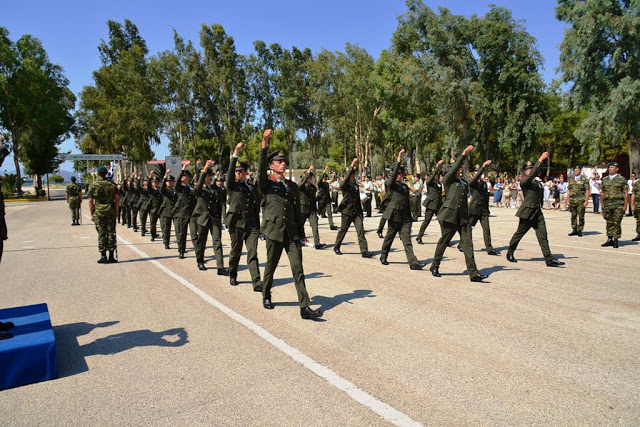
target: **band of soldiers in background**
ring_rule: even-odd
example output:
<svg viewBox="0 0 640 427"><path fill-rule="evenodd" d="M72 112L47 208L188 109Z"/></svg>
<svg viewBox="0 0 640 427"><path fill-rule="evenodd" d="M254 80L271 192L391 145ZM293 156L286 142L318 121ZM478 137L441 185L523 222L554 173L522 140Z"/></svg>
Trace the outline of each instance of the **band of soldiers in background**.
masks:
<svg viewBox="0 0 640 427"><path fill-rule="evenodd" d="M380 262L387 266L391 247L396 235L400 237L410 269L419 271L425 266L415 255L411 238L411 225L424 215L416 240L422 245L425 231L434 216L439 220L441 232L430 268L433 277L441 277L440 268L444 253L455 235L459 235L458 250L463 252L470 280L478 283L488 278L477 269L473 248L472 231L477 222L482 226L484 249L488 255L499 255L491 241L489 205L492 187L486 172L492 161L473 166L473 173L465 178L462 167L474 147L469 145L456 160L452 159L447 166L442 160L422 179L417 173L408 181L403 163L404 150L399 152L392 171L384 181L379 174L374 182L365 174L358 183L356 175L357 157L353 160L342 181L335 172L328 176L326 166L317 183L313 165L305 171L298 184L286 178L286 153L282 150L267 153L271 130L264 133L256 179L247 163L237 161L244 144L237 144L226 173L216 168L210 159L200 168L200 160L192 173L186 161L176 180L169 169L152 171L145 177L133 174L117 185L106 179L107 169L103 166L98 167L98 178L88 189L90 213L98 232L100 263L117 263L116 221L145 236L148 231L152 241L162 237L165 249L170 249L171 227L175 230L179 259L185 258L188 231L196 256L197 268L206 270L204 256L209 234L212 241L218 275L227 276L232 287L238 285L238 273L243 246L247 253L246 263L254 291L262 293L264 309L273 309L271 291L274 273L284 249L288 256L301 310L301 317L307 319L320 317L322 313L311 308L303 271L302 245L320 250L324 248L318 228L319 219L326 218L331 230L339 230L332 251L342 256L341 246L350 227L354 224L361 256L371 259L363 223L366 217L371 217L372 201L382 216L376 232L383 239ZM545 151L535 163L527 162L523 165L524 174L515 186L505 185L498 179L493 187L495 206L511 207L510 197L503 201L505 191L515 188L517 192L519 223L506 252L507 261L516 263L514 253L521 239L530 229L534 230L547 266L558 267L565 264L554 258L549 247L544 211L548 196L548 186L538 176L541 164L549 156ZM607 176L600 182L599 199L606 224L607 241L600 246L619 248L622 219L629 206L636 219L636 241L640 240L640 180L629 183L618 174L618 163L610 162ZM571 215L571 236L582 236L585 223L585 209L593 192L593 183L582 175L582 167L576 166L564 188L563 200ZM72 225L79 225L82 191L73 178L67 189L67 198L72 216ZM228 231L230 238L229 269L224 266L221 238L223 230ZM260 274L257 246L260 239L266 242L267 256L262 278ZM308 219L314 242L307 241L304 225ZM340 213L340 228L335 226L333 215ZM161 236L156 230L160 222Z"/></svg>

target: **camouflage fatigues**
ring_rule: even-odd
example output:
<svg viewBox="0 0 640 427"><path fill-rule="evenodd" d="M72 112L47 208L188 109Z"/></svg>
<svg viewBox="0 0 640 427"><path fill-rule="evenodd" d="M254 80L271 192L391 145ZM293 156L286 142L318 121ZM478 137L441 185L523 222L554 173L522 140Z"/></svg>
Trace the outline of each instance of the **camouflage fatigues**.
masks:
<svg viewBox="0 0 640 427"><path fill-rule="evenodd" d="M633 192L634 196L635 194L635 199L633 207L633 211L636 222L636 233L640 236L640 180L638 180L632 184Z"/></svg>
<svg viewBox="0 0 640 427"><path fill-rule="evenodd" d="M117 246L116 241L116 220L115 197L118 191L117 185L103 178L99 177L97 181L91 184L88 191L88 197L94 199L94 219L98 235L98 243L100 252L108 251L115 251Z"/></svg>
<svg viewBox="0 0 640 427"><path fill-rule="evenodd" d="M79 213L82 199L81 198L81 187L75 183L70 183L66 188L66 192L69 198L68 204L71 211L72 217L72 221L79 221Z"/></svg>
<svg viewBox="0 0 640 427"><path fill-rule="evenodd" d="M569 180L568 187L570 195L569 208L571 216L571 226L573 230L583 231L585 219L585 208L584 204L586 200L585 197L586 191L590 189L588 179L581 175L579 179L573 178Z"/></svg>
<svg viewBox="0 0 640 427"><path fill-rule="evenodd" d="M608 176L603 178L601 187L604 194L602 213L606 223L606 233L608 237L617 238L621 238L621 224L624 214L623 210L625 197L625 190L629 190L626 180L619 174L611 180Z"/></svg>

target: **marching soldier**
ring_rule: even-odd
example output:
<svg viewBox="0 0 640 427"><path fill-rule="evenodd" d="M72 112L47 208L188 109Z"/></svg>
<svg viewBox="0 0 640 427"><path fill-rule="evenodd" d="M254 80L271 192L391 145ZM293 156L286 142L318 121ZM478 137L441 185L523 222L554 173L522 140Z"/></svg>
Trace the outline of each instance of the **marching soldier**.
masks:
<svg viewBox="0 0 640 427"><path fill-rule="evenodd" d="M237 277L239 261L242 253L243 241L247 249L247 263L251 276L254 291L258 292L262 291L257 251L257 247L260 231L259 213L260 209L260 203L256 188L249 185L246 181L248 174L248 165L245 161L238 164L238 157L243 148L243 143L241 142L236 145L227 173L226 184L229 200L229 204L224 222L228 228L231 240L231 247L229 257L229 268L230 284L234 286L238 285Z"/></svg>
<svg viewBox="0 0 640 427"><path fill-rule="evenodd" d="M72 175L71 179L71 183L66 187L66 200L69 205L71 211L72 219L72 226L76 225L80 225L79 220L80 211L82 200L82 189L76 182L76 177Z"/></svg>
<svg viewBox="0 0 640 427"><path fill-rule="evenodd" d="M523 200L516 214L519 219L519 225L509 244L506 257L509 262L518 262L513 255L522 237L532 228L535 230L537 239L548 267L559 267L565 263L554 259L549 247L546 225L541 207L542 208L544 188L542 181L537 176L541 163L550 156L548 152L543 152L535 165L528 161L523 165L524 175L520 182L520 186L524 194Z"/></svg>
<svg viewBox="0 0 640 427"><path fill-rule="evenodd" d="M134 233L138 231L137 219L138 215L140 195L138 191L138 187L136 179L136 175L134 171L131 175L131 178L128 184L128 200L130 216L130 224L132 225Z"/></svg>
<svg viewBox="0 0 640 427"><path fill-rule="evenodd" d="M618 174L619 164L616 162L610 162L608 168L609 175L602 179L601 193L602 207L602 214L606 222L606 229L608 240L600 246L604 247L611 246L618 249L618 240L621 236L621 222L628 205L628 185L625 179Z"/></svg>
<svg viewBox="0 0 640 427"><path fill-rule="evenodd" d="M636 220L636 233L637 233L636 237L631 240L634 241L640 241L640 180L638 180L633 183L633 191L631 199L631 203L633 206L633 213Z"/></svg>
<svg viewBox="0 0 640 427"><path fill-rule="evenodd" d="M442 185L440 182L440 178L442 171L441 167L445 160L439 160L434 170L424 184L427 189L426 198L422 205L425 207L424 218L422 223L416 240L418 244L422 245L424 242L422 241L425 231L434 215L436 215L442 205Z"/></svg>
<svg viewBox="0 0 640 427"><path fill-rule="evenodd" d="M123 225L127 225L127 228L131 228L131 213L129 205L129 190L128 186L127 177L124 177L121 183L120 190L120 199L121 223Z"/></svg>
<svg viewBox="0 0 640 427"><path fill-rule="evenodd" d="M188 227L192 213L196 203L196 199L192 191L190 184L192 173L186 169L188 162L182 168L181 172L175 185L176 202L173 208L173 217L178 247L179 259L185 259L186 245Z"/></svg>
<svg viewBox="0 0 640 427"><path fill-rule="evenodd" d="M483 236L485 245L485 249L489 255L498 255L498 253L493 247L491 241L491 236L489 218L489 194L486 182L480 179L487 167L491 164L491 160L487 160L482 166L475 164L475 174L469 184L471 192L471 200L469 204L469 214L471 227L474 227L479 220L483 230Z"/></svg>
<svg viewBox="0 0 640 427"><path fill-rule="evenodd" d="M411 239L412 213L410 203L410 189L404 182L405 170L400 161L405 151L404 149L399 152L396 165L386 184L387 192L390 201L383 215L389 222L386 235L383 242L380 258L380 262L384 265L389 265L387 258L396 234L400 232L400 238L403 244L408 262L411 270L420 270L425 266L418 261L414 254Z"/></svg>
<svg viewBox="0 0 640 427"><path fill-rule="evenodd" d="M590 189L588 179L581 174L582 166L574 166L574 179L571 179L568 184L567 195L567 202L569 206L569 210L571 215L571 220L572 232L567 235L571 236L577 235L582 238L582 232L584 228L585 216L585 210L588 204Z"/></svg>
<svg viewBox="0 0 640 427"><path fill-rule="evenodd" d="M371 181L371 177L368 175L364 175L362 182L362 190L366 197L362 202L363 207L363 211L365 212L367 217L372 217L372 207L371 203L373 198L374 187Z"/></svg>
<svg viewBox="0 0 640 427"><path fill-rule="evenodd" d="M146 208L149 214L149 223L152 243L158 236L157 229L157 223L160 217L162 207L164 199L160 185L162 185L158 176L151 170L147 182L147 189L149 196Z"/></svg>
<svg viewBox="0 0 640 427"><path fill-rule="evenodd" d="M359 246L363 258L370 258L374 255L368 250L368 246L363 225L363 211L358 186L355 182L355 165L359 159L354 158L351 164L349 175L346 178L341 187L343 198L338 207L338 212L341 212L341 226L338 232L334 248L334 252L338 255L342 255L340 247L345 236L351 224L354 223L357 233Z"/></svg>
<svg viewBox="0 0 640 427"><path fill-rule="evenodd" d="M443 179L443 185L445 189L445 199L438 213L438 217L441 227L441 236L437 244L432 265L430 269L434 277L440 277L439 268L444 253L455 233L460 233L460 247L464 253L467 269L472 282L481 282L488 277L480 274L476 266L473 251L473 245L470 227L467 201L468 197L468 185L462 178L462 163L474 147L469 144L453 164Z"/></svg>
<svg viewBox="0 0 640 427"><path fill-rule="evenodd" d="M310 165L308 170L301 176L300 193L300 203L303 225L303 227L308 218L314 238L314 245L315 249L323 249L326 245L320 242L318 227L317 202L316 195L317 190L313 182L314 175L313 170L313 165Z"/></svg>
<svg viewBox="0 0 640 427"><path fill-rule="evenodd" d="M107 168L101 164L97 169L98 179L90 185L88 192L91 220L95 222L98 235L98 244L101 257L97 262L102 264L109 263L116 263L117 260L114 255L117 249L116 232L116 216L119 206L119 193L116 185L110 181L106 179ZM109 251L109 258L107 259L106 252Z"/></svg>
<svg viewBox="0 0 640 427"><path fill-rule="evenodd" d="M421 215L421 204L420 206L422 192L422 188L421 179L419 174L415 174L413 177L413 183L408 187L411 193L410 195L411 213L413 218L412 221L418 221L418 219Z"/></svg>
<svg viewBox="0 0 640 427"><path fill-rule="evenodd" d="M146 234L146 225L147 219L149 212L147 209L147 205L149 200L149 194L148 187L151 185L147 181L142 179L143 175L140 171L136 184L136 189L139 196L138 202L136 208L138 211L140 222L141 235L143 238Z"/></svg>
<svg viewBox="0 0 640 427"><path fill-rule="evenodd" d="M165 249L170 250L170 245L171 228L173 217L173 208L177 197L174 189L175 179L170 173L170 169L167 169L161 185L160 190L163 199L158 212L162 234L163 241ZM154 240L153 231L152 229L152 241Z"/></svg>
<svg viewBox="0 0 640 427"><path fill-rule="evenodd" d="M310 300L306 289L302 258L301 242L306 241L300 208L298 186L285 178L286 166L285 152L279 150L267 155L271 130L267 129L264 133L260 152L258 185L264 200L264 205L262 229L266 240L267 258L264 272L263 305L265 309L274 309L271 297L271 290L273 282L273 275L278 264L283 250L287 253L298 297L300 309L300 314L303 319L314 319L322 316L321 312L310 308ZM274 173L270 180L267 175L267 166Z"/></svg>
<svg viewBox="0 0 640 427"><path fill-rule="evenodd" d="M330 180L331 196L332 203L333 213L337 213L338 203L338 194L340 190L341 186L340 182L337 176L336 172L333 172Z"/></svg>
<svg viewBox="0 0 640 427"><path fill-rule="evenodd" d="M334 224L333 219L333 209L331 201L331 189L329 184L327 181L328 177L327 174L328 166L325 167L321 180L318 184L318 212L323 216L327 216L331 230L337 230L337 228Z"/></svg>

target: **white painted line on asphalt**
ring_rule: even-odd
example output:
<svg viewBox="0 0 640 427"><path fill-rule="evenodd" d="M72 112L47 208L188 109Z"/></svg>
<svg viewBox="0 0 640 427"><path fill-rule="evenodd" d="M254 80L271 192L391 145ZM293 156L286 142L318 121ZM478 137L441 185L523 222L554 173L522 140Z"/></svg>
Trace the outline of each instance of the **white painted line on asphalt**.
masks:
<svg viewBox="0 0 640 427"><path fill-rule="evenodd" d="M118 235L118 240L142 257L147 259L154 265L197 295L202 299L234 320L246 327L285 354L317 375L325 379L328 383L349 395L352 399L365 406L386 420L398 426L417 426L422 425L408 416L369 394L335 372L317 362L296 348L291 346L256 324L223 304L205 292L145 253L130 242Z"/></svg>
<svg viewBox="0 0 640 427"><path fill-rule="evenodd" d="M25 246L21 249L33 249L36 247L34 246Z"/></svg>
<svg viewBox="0 0 640 427"><path fill-rule="evenodd" d="M23 241L24 244L29 243L33 243L35 242L30 240L28 241Z"/></svg>

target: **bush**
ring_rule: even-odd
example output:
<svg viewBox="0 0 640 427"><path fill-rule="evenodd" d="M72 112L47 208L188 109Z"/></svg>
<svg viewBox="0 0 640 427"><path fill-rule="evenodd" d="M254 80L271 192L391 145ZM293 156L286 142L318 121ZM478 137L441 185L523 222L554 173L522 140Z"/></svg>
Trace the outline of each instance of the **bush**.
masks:
<svg viewBox="0 0 640 427"><path fill-rule="evenodd" d="M49 182L58 183L62 183L64 182L64 178L60 175L56 174L52 175L50 175L48 179L49 179Z"/></svg>
<svg viewBox="0 0 640 427"><path fill-rule="evenodd" d="M46 190L42 189L39 189L37 192L37 196L40 197L45 197L46 195Z"/></svg>

